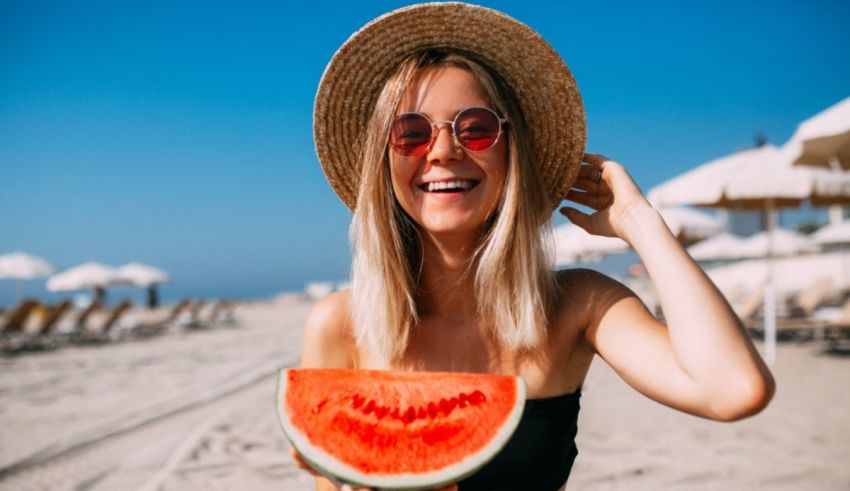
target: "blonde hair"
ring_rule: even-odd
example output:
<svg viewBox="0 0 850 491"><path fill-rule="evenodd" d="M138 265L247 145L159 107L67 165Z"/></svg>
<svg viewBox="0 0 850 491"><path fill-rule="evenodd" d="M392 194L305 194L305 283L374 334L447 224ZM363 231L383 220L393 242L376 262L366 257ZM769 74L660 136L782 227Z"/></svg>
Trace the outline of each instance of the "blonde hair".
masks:
<svg viewBox="0 0 850 491"><path fill-rule="evenodd" d="M418 321L419 273L421 266L421 242L416 225L399 206L392 191L387 145L389 129L402 96L419 71L431 66L454 66L470 71L498 112L508 119L510 127L507 132L508 160L505 188L497 208L484 225L478 245L469 266L474 273L476 312L493 323L492 337L501 345L516 352L530 350L545 340L550 313L557 294L557 285L552 270L551 251L544 247L544 235L551 236L549 217L551 213L549 198L531 155L527 129L519 104L509 87L483 64L474 60L472 55L433 50L410 56L388 80L379 96L360 150L361 172L357 203L350 232L353 251L351 305L357 344L383 363L390 363L404 355L412 329Z"/></svg>

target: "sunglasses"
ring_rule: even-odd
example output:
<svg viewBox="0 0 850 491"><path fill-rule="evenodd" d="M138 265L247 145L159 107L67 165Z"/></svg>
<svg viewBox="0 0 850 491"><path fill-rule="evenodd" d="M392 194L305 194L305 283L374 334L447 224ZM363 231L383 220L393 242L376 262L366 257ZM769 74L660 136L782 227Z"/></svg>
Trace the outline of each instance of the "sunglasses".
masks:
<svg viewBox="0 0 850 491"><path fill-rule="evenodd" d="M403 113L395 118L391 127L389 142L395 152L404 156L420 156L429 150L436 138L437 133L436 126L442 124L450 124L455 141L464 149L475 152L486 150L494 146L498 141L501 134L503 125L507 123L507 119L501 118L492 109L481 107L471 107L462 110L456 115L453 121L446 120L433 122L424 114L413 112Z"/></svg>

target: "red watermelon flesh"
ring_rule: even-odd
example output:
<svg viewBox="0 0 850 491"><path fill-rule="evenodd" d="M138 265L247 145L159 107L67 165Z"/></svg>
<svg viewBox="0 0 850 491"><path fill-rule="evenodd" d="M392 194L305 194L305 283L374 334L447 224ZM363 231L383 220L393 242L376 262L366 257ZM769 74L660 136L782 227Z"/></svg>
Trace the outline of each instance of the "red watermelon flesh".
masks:
<svg viewBox="0 0 850 491"><path fill-rule="evenodd" d="M297 451L315 468L336 481L374 488L407 489L426 489L454 482L474 472L492 458L506 443L518 424L525 402L525 386L520 377L464 373L375 371L343 369L285 369L280 372L277 396L277 414L283 430Z"/></svg>

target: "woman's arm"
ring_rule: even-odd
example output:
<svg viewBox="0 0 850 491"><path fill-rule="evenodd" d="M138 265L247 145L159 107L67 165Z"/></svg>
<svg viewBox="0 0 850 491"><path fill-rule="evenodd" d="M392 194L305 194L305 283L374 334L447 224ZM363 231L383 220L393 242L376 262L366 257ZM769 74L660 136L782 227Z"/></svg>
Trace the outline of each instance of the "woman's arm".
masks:
<svg viewBox="0 0 850 491"><path fill-rule="evenodd" d="M736 420L756 413L767 405L774 392L773 379L728 303L699 266L694 262L668 229L657 211L647 202L623 167L598 155L587 154L585 160L590 166L581 170L576 187L566 198L596 210L591 216L569 207L561 210L569 219L591 233L619 237L627 241L637 252L655 285L667 322L666 326L657 321L634 295L629 295L595 314L586 332L588 340L596 350L626 381L646 395L666 405L694 414L718 420ZM596 287L602 289L625 288L600 279ZM593 180L594 169L602 170L601 181Z"/></svg>

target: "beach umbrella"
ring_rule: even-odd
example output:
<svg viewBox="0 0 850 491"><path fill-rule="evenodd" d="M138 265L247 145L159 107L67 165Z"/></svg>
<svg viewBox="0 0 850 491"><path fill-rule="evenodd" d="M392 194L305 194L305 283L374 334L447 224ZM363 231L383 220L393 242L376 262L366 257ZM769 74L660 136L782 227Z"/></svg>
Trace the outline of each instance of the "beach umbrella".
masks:
<svg viewBox="0 0 850 491"><path fill-rule="evenodd" d="M147 304L149 308L154 308L159 304L157 289L158 284L170 281L168 273L155 267L139 263L128 263L118 268L117 273L117 281L148 289L147 290Z"/></svg>
<svg viewBox="0 0 850 491"><path fill-rule="evenodd" d="M581 228L574 224L569 223L555 227L553 232L555 244L556 267L562 266L581 261L595 261L608 254L614 254L623 252L629 249L629 245L624 241L618 238L591 235ZM723 228L723 224L715 218L703 212L682 207L661 208L659 212L670 230L679 241L687 244L721 232Z"/></svg>
<svg viewBox="0 0 850 491"><path fill-rule="evenodd" d="M824 246L843 245L850 244L850 221L845 222L833 223L821 228L811 235L810 239L812 243Z"/></svg>
<svg viewBox="0 0 850 491"><path fill-rule="evenodd" d="M775 360L775 290L771 280L772 232L776 227L778 208L799 207L804 200L809 200L815 206L850 203L850 174L839 174L825 170L793 166L788 152L768 144L754 149L745 150L701 165L654 188L648 194L648 198L655 206L674 206L689 205L715 208L761 210L765 214L768 247L766 259L767 283L764 306L765 316L765 357L770 364Z"/></svg>
<svg viewBox="0 0 850 491"><path fill-rule="evenodd" d="M727 232L724 232L688 247L688 252L694 260L699 261L726 260L731 260L743 258L746 252L743 250L745 243L745 239Z"/></svg>
<svg viewBox="0 0 850 491"><path fill-rule="evenodd" d="M555 253L556 267L562 266L581 261L591 261L598 260L606 254L623 252L629 249L629 245L621 239L590 234L580 227L571 223L567 223L554 228L553 233L555 244Z"/></svg>
<svg viewBox="0 0 850 491"><path fill-rule="evenodd" d="M85 289L94 289L94 302L102 302L104 299L106 287L120 284L116 269L96 262L87 262L54 275L49 278L47 282L47 289L50 291L69 291Z"/></svg>
<svg viewBox="0 0 850 491"><path fill-rule="evenodd" d="M15 293L16 298L19 302L21 295L22 281L34 279L47 276L54 272L53 267L46 261L42 258L21 252L15 252L10 254L0 255L0 279L11 279L16 280Z"/></svg>
<svg viewBox="0 0 850 491"><path fill-rule="evenodd" d="M764 231L753 235L743 240L740 246L739 251L742 258L765 258L771 255L774 257L796 255L803 252L817 252L821 248L811 242L809 237L794 231L781 228L776 228L770 233Z"/></svg>
<svg viewBox="0 0 850 491"><path fill-rule="evenodd" d="M706 213L691 208L683 207L661 207L659 212L670 230L682 244L691 244L712 236L722 233L724 229L724 225L721 220Z"/></svg>
<svg viewBox="0 0 850 491"><path fill-rule="evenodd" d="M834 169L850 170L850 96L823 111L800 123L797 129L785 146L792 155L794 164L816 166Z"/></svg>
<svg viewBox="0 0 850 491"><path fill-rule="evenodd" d="M831 282L831 287L841 291L850 289L850 275L838 274L850 264L850 252L846 251L829 252L786 257L775 259L774 270L772 281L779 289L787 294L798 294L816 282L826 279ZM719 289L724 292L749 291L763 287L767 281L766 259L749 259L710 268L706 272Z"/></svg>

